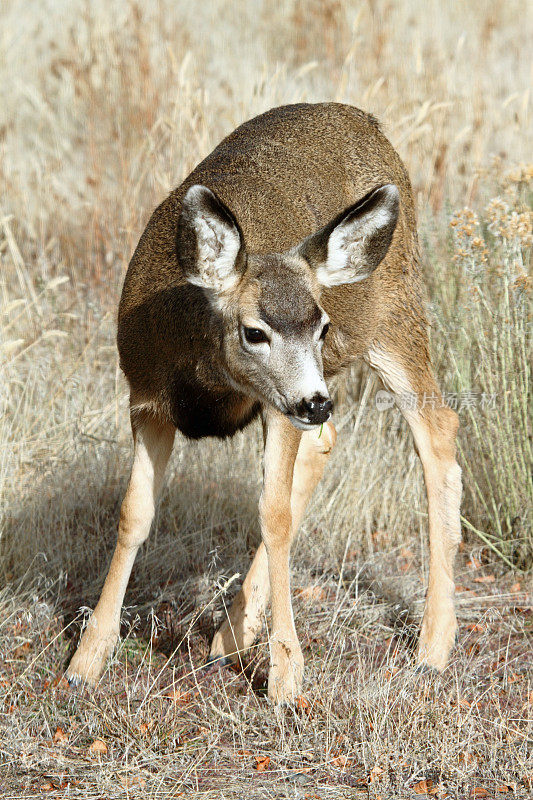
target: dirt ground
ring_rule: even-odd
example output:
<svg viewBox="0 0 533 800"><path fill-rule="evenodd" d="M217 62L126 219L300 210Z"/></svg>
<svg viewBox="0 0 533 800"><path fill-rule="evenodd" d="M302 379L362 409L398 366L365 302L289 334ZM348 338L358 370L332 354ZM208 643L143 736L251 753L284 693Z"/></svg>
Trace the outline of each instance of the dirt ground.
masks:
<svg viewBox="0 0 533 800"><path fill-rule="evenodd" d="M523 580L515 580L479 552L459 554L457 598L460 636L449 667L441 676L415 673L413 651L423 592L415 543L363 561L348 554L341 581L328 563L320 573L295 571L295 619L306 659L305 689L296 706L276 712L266 699L268 649L265 633L241 668L204 668L210 639L237 582L214 592L207 575L188 580L150 614L145 607L129 607L120 647L96 689L71 689L62 676L80 630L76 587L66 582L2 594L0 624L4 661L0 677L1 797L160 798L410 798L419 795L455 798L530 798L533 782L531 756L533 709L532 607Z"/></svg>

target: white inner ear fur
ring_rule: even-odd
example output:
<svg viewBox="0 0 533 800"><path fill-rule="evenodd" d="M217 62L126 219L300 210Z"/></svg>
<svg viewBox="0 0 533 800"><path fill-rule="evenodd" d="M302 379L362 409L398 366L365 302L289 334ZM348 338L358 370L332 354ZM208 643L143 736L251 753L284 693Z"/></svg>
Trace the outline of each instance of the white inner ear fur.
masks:
<svg viewBox="0 0 533 800"><path fill-rule="evenodd" d="M367 278L374 270L377 265L369 265L365 259L366 239L374 234L380 229L384 228L391 224L393 216L387 202L387 196L385 202L367 213L339 223L329 236L327 251L327 261L317 268L317 276L319 283L326 287L359 282ZM398 193L396 188L388 190L391 196Z"/></svg>
<svg viewBox="0 0 533 800"><path fill-rule="evenodd" d="M228 225L209 213L201 204L201 196L209 191L206 187L198 186L192 186L185 195L184 202L191 206L191 222L196 233L198 250L198 274L193 274L188 277L189 282L206 289L222 294L234 288L240 277L234 268L236 259L240 248L240 237L236 228Z"/></svg>

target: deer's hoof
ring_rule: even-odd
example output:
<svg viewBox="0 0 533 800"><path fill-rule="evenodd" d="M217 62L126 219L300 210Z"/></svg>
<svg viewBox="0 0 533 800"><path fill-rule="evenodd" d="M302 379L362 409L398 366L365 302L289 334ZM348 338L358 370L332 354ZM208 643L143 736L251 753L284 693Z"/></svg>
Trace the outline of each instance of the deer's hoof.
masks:
<svg viewBox="0 0 533 800"><path fill-rule="evenodd" d="M272 661L268 679L268 699L277 706L294 704L302 689L304 660L300 647L298 643L290 647L283 643L272 643Z"/></svg>
<svg viewBox="0 0 533 800"><path fill-rule="evenodd" d="M112 653L118 638L118 633L114 632L103 638L97 635L95 627L90 622L83 635L77 650L68 667L65 675L66 679L72 687L77 687L83 683L93 687L97 683L105 667L107 659Z"/></svg>
<svg viewBox="0 0 533 800"><path fill-rule="evenodd" d="M216 667L221 667L230 666L234 663L229 656L224 656L210 655L207 659L204 666L205 669L210 669Z"/></svg>

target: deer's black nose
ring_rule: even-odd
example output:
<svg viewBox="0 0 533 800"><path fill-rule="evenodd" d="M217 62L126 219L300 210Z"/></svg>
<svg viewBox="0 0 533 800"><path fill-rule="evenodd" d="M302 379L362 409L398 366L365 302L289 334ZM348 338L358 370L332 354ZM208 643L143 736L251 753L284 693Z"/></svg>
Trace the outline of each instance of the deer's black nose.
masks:
<svg viewBox="0 0 533 800"><path fill-rule="evenodd" d="M333 405L332 401L318 394L309 399L305 399L301 402L299 411L300 411L302 417L306 418L310 423L318 425L327 421L330 415Z"/></svg>

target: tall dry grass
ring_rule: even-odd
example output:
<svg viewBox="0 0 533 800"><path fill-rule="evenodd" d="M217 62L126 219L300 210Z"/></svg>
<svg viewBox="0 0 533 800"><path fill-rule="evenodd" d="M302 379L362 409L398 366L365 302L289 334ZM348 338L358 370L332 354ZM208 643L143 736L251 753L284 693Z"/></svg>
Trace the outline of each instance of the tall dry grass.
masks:
<svg viewBox="0 0 533 800"><path fill-rule="evenodd" d="M491 172L499 193L477 212L468 207L457 210L448 223L451 253L444 269L432 246L428 246L428 278L439 301L433 305L436 346L443 351L439 369L453 405L459 410L462 420L459 448L465 478L464 523L466 530L475 533L510 566L514 564L526 568L532 564L533 463L531 371L532 358L531 315L532 280L531 271L533 167L520 168L503 175L497 163Z"/></svg>
<svg viewBox="0 0 533 800"><path fill-rule="evenodd" d="M442 387L463 397L460 455L465 482L463 521L469 549L499 554L502 568L528 569L533 552L531 466L531 170L519 167L531 154L531 103L527 57L531 24L527 1L471 3L317 0L274 3L92 2L5 0L0 12L0 530L0 575L10 587L2 598L2 627L22 646L9 620L37 619L42 597L67 622L82 603L94 604L107 567L130 461L126 386L118 368L114 339L116 306L128 261L152 209L224 135L245 119L279 103L332 99L352 103L377 115L408 166L416 197L431 309L433 355ZM380 748L380 730L391 740L407 730L416 698L404 694L395 706L386 678L365 689L374 661L349 645L346 670L360 663L361 679L345 681L334 669L349 623L344 616L356 575L369 569L376 581L399 552L413 552L415 575L399 577L394 593L419 617L427 568L427 523L421 471L399 411L378 412L374 400L377 383L367 372L356 371L339 383L336 419L340 434L336 453L314 498L295 549L296 585L322 579L334 593L326 611L302 609L333 642L322 673L319 660L309 667L328 693L344 689L354 699L334 717L286 734L291 749L327 734L330 744L360 706L359 729L370 743L364 757L369 763ZM216 584L244 568L257 541L256 506L260 477L261 436L254 427L228 443L177 444L150 541L138 558L126 600L141 616L164 603L186 610L192 594L220 615L223 605ZM58 626L58 643L24 675L60 669L70 645ZM248 724L267 727L269 747L276 747L278 734L255 705ZM438 742L428 721L416 729L436 760ZM239 735L211 710L214 739ZM485 730L482 715L468 717L469 737L481 741ZM460 681L470 681L475 665L461 649ZM378 638L387 627L371 610L367 629ZM394 707L382 729L372 709ZM521 740L512 761L517 774L525 760ZM129 637L124 647L137 654L141 645ZM22 714L13 730L30 725ZM498 758L493 754L490 768L496 776ZM458 757L460 737L449 746ZM367 630L364 614L356 630Z"/></svg>
<svg viewBox="0 0 533 800"><path fill-rule="evenodd" d="M436 332L434 344L443 386L450 391L497 392L496 408L464 408L461 446L466 482L465 524L481 532L510 561L525 566L531 554L530 504L529 333L527 230L503 238L496 229L478 232L484 243L464 256L459 239L455 258L447 231L452 207L475 206L482 215L490 197L499 191L497 175L483 175L495 152L505 168L527 154L530 141L530 106L525 48L528 26L516 24L527 4L450 5L431 3L294 3L278 5L221 3L192 9L185 3L5 3L2 13L1 80L1 218L3 381L1 504L5 529L24 533L5 537L13 562L24 564L34 555L36 531L43 552L58 551L63 567L71 569L75 551L94 548L85 513L77 524L83 535L70 542L73 511L80 502L98 517L102 497L112 497L115 508L128 467L125 385L117 367L114 339L115 310L127 262L151 210L227 132L244 119L276 103L329 98L351 102L377 114L408 165L419 206ZM382 416L373 409L372 386L365 377L345 386L346 401L337 414L343 433L338 454L314 506L314 515L336 534L315 547L342 548L347 536L360 538L372 550L375 529L389 531L393 542L414 534L423 539L424 517L419 469L398 416ZM190 447L179 450L173 469L195 477L192 527L204 528L203 486L226 474L227 451L243 450L242 480L257 479L255 439L252 452L239 440L225 448L209 443L193 448L194 471L187 469ZM525 213L531 184L525 179L509 183L508 213ZM191 515L172 494L173 517L183 519Z"/></svg>

